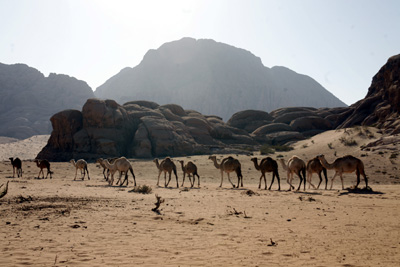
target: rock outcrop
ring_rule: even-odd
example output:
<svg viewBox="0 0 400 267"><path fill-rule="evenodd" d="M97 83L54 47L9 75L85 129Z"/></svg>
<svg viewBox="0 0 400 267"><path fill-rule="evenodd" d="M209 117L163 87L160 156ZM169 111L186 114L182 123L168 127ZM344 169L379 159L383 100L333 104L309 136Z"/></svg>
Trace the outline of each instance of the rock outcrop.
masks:
<svg viewBox="0 0 400 267"><path fill-rule="evenodd" d="M343 123L339 126L342 128L358 125L375 126L382 129L389 134L395 134L400 133L400 54L387 59L389 60L387 62L372 79L372 83L365 98L350 106L347 116Z"/></svg>
<svg viewBox="0 0 400 267"><path fill-rule="evenodd" d="M57 112L67 109L81 109L86 100L93 97L94 95L90 87L85 83L67 75L51 74L47 77L35 69L23 64L6 65L0 63L0 136L5 136L23 139L35 135L48 134L51 132L50 117Z"/></svg>
<svg viewBox="0 0 400 267"><path fill-rule="evenodd" d="M299 74L285 67L265 67L259 58L248 51L211 40L201 39L184 38L177 41L163 44L160 48L148 51L140 64L133 68L128 67L122 70L95 90L96 96L103 99L114 99L120 104L135 99L145 99L162 104L175 103L187 109L195 109L203 114L220 116L225 121L238 111L254 109L269 112L278 108L295 106L328 107L342 107L346 105L329 92L317 82L308 76Z"/></svg>
<svg viewBox="0 0 400 267"><path fill-rule="evenodd" d="M113 100L88 99L81 111L73 110L68 110L57 113L51 119L53 130L48 143L38 155L37 158L46 158L52 161L64 161L74 158L94 159L100 157L109 157L120 156L146 158L168 156L177 156L212 153L216 151L223 152L227 150L233 153L238 146L242 148L255 146L259 143L253 139L248 132L228 125L219 118L214 116L208 117L192 110L185 110L180 106L172 104L161 106L153 102L135 101L120 105Z"/></svg>

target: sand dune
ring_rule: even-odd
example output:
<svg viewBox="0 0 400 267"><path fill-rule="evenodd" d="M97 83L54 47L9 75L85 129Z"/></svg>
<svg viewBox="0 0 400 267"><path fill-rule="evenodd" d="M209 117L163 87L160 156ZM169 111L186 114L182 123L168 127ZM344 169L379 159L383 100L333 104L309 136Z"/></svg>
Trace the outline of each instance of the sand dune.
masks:
<svg viewBox="0 0 400 267"><path fill-rule="evenodd" d="M340 179L335 181L333 190L320 190L308 189L304 192L287 192L286 174L279 165L282 191L277 191L276 181L271 191L258 189L260 173L255 170L250 155L231 155L238 158L242 164L244 188L233 189L225 177L223 187L219 189L220 175L207 156L198 156L174 158L175 162L180 159L193 161L198 167L201 180L200 188L175 188L175 177L168 188L156 186L158 172L152 160L131 159L138 184L152 186L152 194L133 193L132 178L128 187L108 186L103 177L101 168L93 163L89 164L90 180L73 181L75 170L71 163L52 163L53 179L36 179L39 170L31 160L23 161L23 178L12 178L12 169L9 161L0 162L0 184L9 181L9 193L0 200L0 225L1 251L0 266L134 266L138 265L155 266L344 266L398 266L400 259L399 203L400 191L398 168L399 160L392 151L363 151L358 147L381 136L375 130L372 137L364 137L354 130L351 134L340 131L328 132L295 144L295 151L273 154L273 159L280 155L287 158L295 154L307 160L322 152L330 162L337 156L351 154L363 159L373 192L353 192L341 189ZM351 137L357 141L357 146L345 146L339 139L344 136ZM156 193L166 201L161 204L159 213L153 212ZM346 174L344 186L349 187L355 183L355 174ZM182 172L178 164L179 183L182 182ZM328 176L332 177L334 171L328 171ZM295 186L300 181L295 177ZM269 184L271 177L270 173L267 177ZM162 176L160 184L165 183ZM232 181L237 183L234 175ZM219 159L225 156L217 155Z"/></svg>

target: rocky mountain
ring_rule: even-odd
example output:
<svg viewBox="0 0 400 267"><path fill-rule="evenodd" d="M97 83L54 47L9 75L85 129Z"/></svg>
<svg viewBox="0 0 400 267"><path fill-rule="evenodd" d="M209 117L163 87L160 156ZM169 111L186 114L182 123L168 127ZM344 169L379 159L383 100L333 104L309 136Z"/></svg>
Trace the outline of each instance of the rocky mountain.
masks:
<svg viewBox="0 0 400 267"><path fill-rule="evenodd" d="M0 63L0 136L7 136L21 139L40 134L49 134L51 131L50 117L57 112L68 108L81 109L88 98L94 97L93 92L87 83L65 75L51 73L47 78L38 70L23 64L18 64L8 65Z"/></svg>
<svg viewBox="0 0 400 267"><path fill-rule="evenodd" d="M203 114L220 116L226 121L236 112L249 109L262 110L268 112L283 107L305 106L314 107L342 107L346 105L311 78L297 73L285 67L265 67L260 59L248 51L225 44L205 39L197 40L190 38L183 39L165 44L156 50L149 50L139 65L133 68L125 68L96 89L95 93L97 97L104 99L114 99L120 104L135 100L146 100L164 104L174 103L180 105L184 108L197 110Z"/></svg>

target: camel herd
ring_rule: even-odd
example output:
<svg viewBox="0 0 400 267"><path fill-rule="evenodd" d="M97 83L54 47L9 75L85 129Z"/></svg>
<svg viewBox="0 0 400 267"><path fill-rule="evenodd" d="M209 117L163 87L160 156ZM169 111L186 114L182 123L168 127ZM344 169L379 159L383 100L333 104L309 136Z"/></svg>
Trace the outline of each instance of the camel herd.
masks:
<svg viewBox="0 0 400 267"><path fill-rule="evenodd" d="M368 180L365 173L363 162L359 159L350 155L338 158L332 163L328 163L323 155L319 155L305 163L299 156L293 156L285 162L284 158L279 160L283 168L287 173L287 182L289 185L289 191L296 188L292 185L294 176L299 176L300 182L296 190L300 190L302 184L305 191L306 189L306 182L315 189L319 189L323 179L321 173L325 175L325 191L328 185L327 170L334 170L335 174L331 179L330 189L332 189L334 180L339 175L342 185L342 189L344 189L343 178L343 173L356 173L357 179L355 187L359 186L361 174L363 177L367 188L368 186ZM109 185L113 185L115 172L119 171L119 177L116 184L121 186L125 184L128 186L128 172L132 174L135 187L136 185L136 180L131 163L124 157L105 159L100 158L95 161L103 167L103 176ZM224 158L218 163L216 156L209 156L215 167L220 171L221 177L220 187L222 187L224 173L226 173L229 181L234 188L243 187L243 178L240 161L230 156ZM268 156L259 161L256 157L250 159L254 164L255 169L261 172L258 189L260 189L263 179L267 190L267 184L266 173L272 173L272 179L268 189L270 191L276 177L278 184L278 190L281 190L277 161ZM158 171L157 186L159 186L160 173L164 173L164 187L168 187L173 172L176 178L176 187L179 188L179 184L176 166L171 157L167 157L161 161L154 159L153 161L156 165ZM191 161L185 163L180 159L183 175L183 180L181 186L183 188L186 175L187 175L192 188L195 184L196 175L198 182L198 187L200 187L200 179L197 166ZM71 162L76 169L74 180L76 180L78 169L81 171L81 179L84 180L86 173L89 181L90 180L88 166L87 162L82 159L76 161L72 158ZM47 178L49 174L51 179L53 173L50 169L50 165L49 161L36 159L35 162L39 170L38 179L42 173L42 179ZM22 177L22 161L18 158L9 158L13 167L13 178L16 172L18 177ZM312 184L312 177L313 173L317 173L320 179L317 187ZM230 176L232 172L236 173L238 179L237 186L231 181ZM47 169L47 174L45 178L43 169ZM126 174L124 179L121 183L122 174Z"/></svg>

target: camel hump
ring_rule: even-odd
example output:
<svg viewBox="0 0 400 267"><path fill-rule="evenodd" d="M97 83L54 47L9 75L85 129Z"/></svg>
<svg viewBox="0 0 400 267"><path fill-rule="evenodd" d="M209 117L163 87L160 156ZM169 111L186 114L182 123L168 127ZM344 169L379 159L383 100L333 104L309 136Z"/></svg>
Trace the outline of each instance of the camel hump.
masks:
<svg viewBox="0 0 400 267"><path fill-rule="evenodd" d="M166 157L165 160L167 162L171 162L172 161L170 157Z"/></svg>

